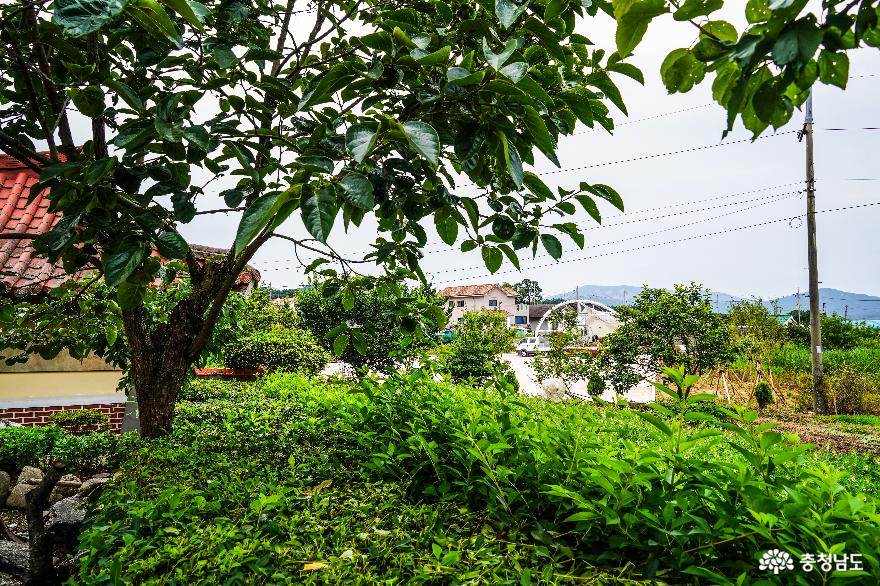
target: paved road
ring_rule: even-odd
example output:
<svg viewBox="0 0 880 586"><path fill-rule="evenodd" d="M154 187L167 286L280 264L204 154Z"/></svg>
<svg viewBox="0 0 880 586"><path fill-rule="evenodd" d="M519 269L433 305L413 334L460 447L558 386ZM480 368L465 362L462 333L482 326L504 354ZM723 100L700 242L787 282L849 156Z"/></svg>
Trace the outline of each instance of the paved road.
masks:
<svg viewBox="0 0 880 586"><path fill-rule="evenodd" d="M521 391L526 394L536 396L541 396L545 395L544 389L535 381L535 374L531 364L533 357L521 357L514 353L503 354L503 359L510 364L519 382ZM655 400L655 388L647 382L643 382L623 395L626 399L633 402L646 403ZM586 382L582 381L572 386L572 392L587 397ZM601 396L605 400L610 401L614 400L614 393L609 389Z"/></svg>

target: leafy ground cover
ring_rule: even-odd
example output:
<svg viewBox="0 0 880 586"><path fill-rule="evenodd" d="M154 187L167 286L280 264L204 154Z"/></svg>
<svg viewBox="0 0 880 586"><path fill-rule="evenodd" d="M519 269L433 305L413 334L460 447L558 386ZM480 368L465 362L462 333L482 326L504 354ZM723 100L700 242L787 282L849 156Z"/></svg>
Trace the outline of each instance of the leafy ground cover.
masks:
<svg viewBox="0 0 880 586"><path fill-rule="evenodd" d="M761 552L776 546L792 553L836 551L863 554L868 573L880 570L875 551L880 538L880 522L874 497L855 494L847 479L861 462L841 460L843 473L749 413L722 419L693 410L670 417L617 408L552 402L502 393L433 383L417 374L358 384L320 383L289 375L273 375L256 384L205 381L188 387L172 435L143 442L122 466L119 480L103 495L80 540L85 554L77 583L225 584L298 583L551 584L590 581L601 584L647 581L709 583L786 583L783 577L758 571ZM859 583L866 575L817 575L828 583Z"/></svg>

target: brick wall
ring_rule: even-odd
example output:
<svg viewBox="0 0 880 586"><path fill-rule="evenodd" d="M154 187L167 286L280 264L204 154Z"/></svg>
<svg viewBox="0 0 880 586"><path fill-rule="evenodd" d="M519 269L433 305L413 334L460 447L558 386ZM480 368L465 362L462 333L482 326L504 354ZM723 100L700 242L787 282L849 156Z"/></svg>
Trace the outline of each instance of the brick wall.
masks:
<svg viewBox="0 0 880 586"><path fill-rule="evenodd" d="M116 432L120 432L125 410L125 403L109 403L107 404L94 404L38 407L26 407L0 408L0 419L4 419L27 426L40 426L49 424L48 417L55 412L66 410L93 409L97 410L108 415L112 430Z"/></svg>

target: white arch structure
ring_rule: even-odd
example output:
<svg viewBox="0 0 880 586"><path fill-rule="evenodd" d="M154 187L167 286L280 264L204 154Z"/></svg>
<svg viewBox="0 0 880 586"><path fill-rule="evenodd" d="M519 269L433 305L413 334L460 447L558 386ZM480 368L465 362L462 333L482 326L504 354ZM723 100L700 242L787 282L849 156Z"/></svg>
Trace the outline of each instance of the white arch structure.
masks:
<svg viewBox="0 0 880 586"><path fill-rule="evenodd" d="M591 299L579 299L577 300L568 300L557 304L553 306L545 312L534 331L534 335L538 336L552 332L552 329L544 329L545 323L553 312L565 307L569 307L573 309L577 312L576 323L581 332L587 335L591 334L591 323L595 318L605 323L614 330L617 325L616 313L611 307Z"/></svg>

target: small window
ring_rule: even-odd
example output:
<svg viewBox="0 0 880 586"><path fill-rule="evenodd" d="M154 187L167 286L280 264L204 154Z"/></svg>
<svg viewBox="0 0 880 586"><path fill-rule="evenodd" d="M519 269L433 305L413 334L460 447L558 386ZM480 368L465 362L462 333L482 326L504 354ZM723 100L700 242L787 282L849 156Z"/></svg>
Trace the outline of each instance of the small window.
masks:
<svg viewBox="0 0 880 586"><path fill-rule="evenodd" d="M522 325L526 323L526 317L524 316L515 316L515 323L519 325Z"/></svg>
<svg viewBox="0 0 880 586"><path fill-rule="evenodd" d="M464 320L464 318L463 317L459 317L457 321L458 323L462 323Z"/></svg>
<svg viewBox="0 0 880 586"><path fill-rule="evenodd" d="M457 303L457 307L464 307L465 305L465 301L463 300L458 300Z"/></svg>
<svg viewBox="0 0 880 586"><path fill-rule="evenodd" d="M488 306L491 307L497 307L498 305L498 300L492 299L491 298L488 302Z"/></svg>
<svg viewBox="0 0 880 586"><path fill-rule="evenodd" d="M454 302L453 301L449 301L448 304L448 306L451 310L454 306Z"/></svg>

